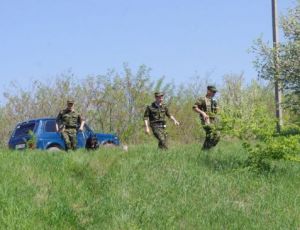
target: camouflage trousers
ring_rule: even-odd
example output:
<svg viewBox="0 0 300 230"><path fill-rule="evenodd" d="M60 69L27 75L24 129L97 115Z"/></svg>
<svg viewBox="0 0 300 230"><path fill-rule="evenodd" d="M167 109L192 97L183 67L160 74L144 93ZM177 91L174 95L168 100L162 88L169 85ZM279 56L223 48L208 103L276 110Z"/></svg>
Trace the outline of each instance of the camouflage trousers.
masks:
<svg viewBox="0 0 300 230"><path fill-rule="evenodd" d="M167 144L167 133L164 127L158 126L153 126L151 127L154 135L159 142L158 143L158 147L161 149L166 149L164 150L168 149Z"/></svg>
<svg viewBox="0 0 300 230"><path fill-rule="evenodd" d="M76 150L77 144L77 130L73 128L69 128L71 129L66 129L63 131L62 132L62 136L64 140L66 145L66 149L67 151L70 150Z"/></svg>
<svg viewBox="0 0 300 230"><path fill-rule="evenodd" d="M203 129L204 129L206 134L205 141L204 141L202 149L207 150L217 145L220 139L220 132L216 129L216 125L214 124L210 124L208 125L203 125Z"/></svg>

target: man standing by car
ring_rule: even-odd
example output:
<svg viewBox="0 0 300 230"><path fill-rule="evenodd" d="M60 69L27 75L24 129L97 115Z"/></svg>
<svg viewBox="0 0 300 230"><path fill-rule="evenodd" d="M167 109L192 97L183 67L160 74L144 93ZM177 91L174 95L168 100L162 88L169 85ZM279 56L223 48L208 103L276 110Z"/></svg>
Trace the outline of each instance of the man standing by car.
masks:
<svg viewBox="0 0 300 230"><path fill-rule="evenodd" d="M172 120L174 120L173 121L175 125L179 125L179 122L170 114L168 109L166 105L163 103L163 99L164 95L162 92L156 92L155 95L155 101L150 105L146 108L144 115L145 132L150 135L149 125L148 121L150 122L150 126L152 130L154 135L157 139L159 141L158 146L161 149L168 149L167 144L167 134L165 129L166 127L166 116Z"/></svg>
<svg viewBox="0 0 300 230"><path fill-rule="evenodd" d="M218 107L217 102L214 98L215 95L217 91L216 87L209 85L211 86L207 86L207 93L205 97L202 97L198 99L195 103L193 107L193 110L200 115L201 122L204 130L205 130L206 136L202 149L207 150L215 146L216 146L220 139L220 134L216 127L217 120L216 115L218 111Z"/></svg>
<svg viewBox="0 0 300 230"><path fill-rule="evenodd" d="M76 150L77 142L77 130L82 131L83 131L84 123L85 123L82 117L79 113L75 111L74 106L74 101L72 100L68 100L67 103L67 108L61 111L60 112L57 117L56 122L57 120L57 131L61 133L66 145L66 150Z"/></svg>

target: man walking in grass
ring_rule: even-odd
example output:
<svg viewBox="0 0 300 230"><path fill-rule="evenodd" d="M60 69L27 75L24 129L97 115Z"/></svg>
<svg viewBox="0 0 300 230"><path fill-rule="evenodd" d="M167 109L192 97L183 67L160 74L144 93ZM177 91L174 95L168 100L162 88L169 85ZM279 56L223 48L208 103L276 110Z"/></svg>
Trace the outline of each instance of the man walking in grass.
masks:
<svg viewBox="0 0 300 230"><path fill-rule="evenodd" d="M166 117L170 118L174 123L174 124L178 126L179 122L175 119L175 117L170 114L168 108L163 102L164 98L164 94L161 92L157 92L153 95L155 95L155 101L150 105L146 108L144 115L145 132L149 135L150 134L149 123L151 128L154 135L158 141L158 147L161 149L168 149L167 142L167 133L165 129L166 127Z"/></svg>
<svg viewBox="0 0 300 230"><path fill-rule="evenodd" d="M205 97L202 97L197 100L194 105L193 108L194 111L199 114L203 128L205 131L206 135L204 143L202 148L203 150L207 150L215 146L216 146L220 139L220 134L216 126L217 120L216 115L218 111L218 107L217 102L214 98L215 95L217 91L216 87L209 85L211 86L207 86L207 92Z"/></svg>
<svg viewBox="0 0 300 230"><path fill-rule="evenodd" d="M77 130L82 131L83 131L84 123L85 123L81 116L78 112L75 111L74 106L74 101L72 100L68 100L67 103L67 108L61 111L60 112L57 117L57 131L61 132L61 133L66 145L66 150L76 150L77 144Z"/></svg>

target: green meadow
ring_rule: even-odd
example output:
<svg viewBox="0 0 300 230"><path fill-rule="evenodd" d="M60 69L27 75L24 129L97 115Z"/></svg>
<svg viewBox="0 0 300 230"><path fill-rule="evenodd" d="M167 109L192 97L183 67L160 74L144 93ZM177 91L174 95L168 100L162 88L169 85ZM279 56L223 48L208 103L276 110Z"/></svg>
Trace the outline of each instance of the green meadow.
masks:
<svg viewBox="0 0 300 230"><path fill-rule="evenodd" d="M128 153L116 148L103 148L96 151L59 152L51 153L43 151L15 151L1 150L0 157L0 168L1 172L0 183L0 229L300 229L300 168L298 162L281 161L275 162L272 172L260 173L250 170L243 165L247 156L240 143L223 142L213 150L208 152L201 151L199 145L174 145L167 151L159 151L155 144L147 145L129 146Z"/></svg>

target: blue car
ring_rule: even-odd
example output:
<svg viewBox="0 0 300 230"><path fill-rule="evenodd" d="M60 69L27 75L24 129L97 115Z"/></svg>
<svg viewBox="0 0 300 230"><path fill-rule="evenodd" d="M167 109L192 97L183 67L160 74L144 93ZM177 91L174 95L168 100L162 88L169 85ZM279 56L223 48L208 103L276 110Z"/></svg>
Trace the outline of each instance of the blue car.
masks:
<svg viewBox="0 0 300 230"><path fill-rule="evenodd" d="M18 123L9 140L8 145L10 149L16 149L35 148L45 150L65 150L66 146L64 141L60 133L56 131L56 118L40 118L38 119L34 119ZM89 126L85 124L84 126L84 130L77 133L77 147L79 148L94 149L102 145L116 146L120 145L119 138L113 134L95 133Z"/></svg>

